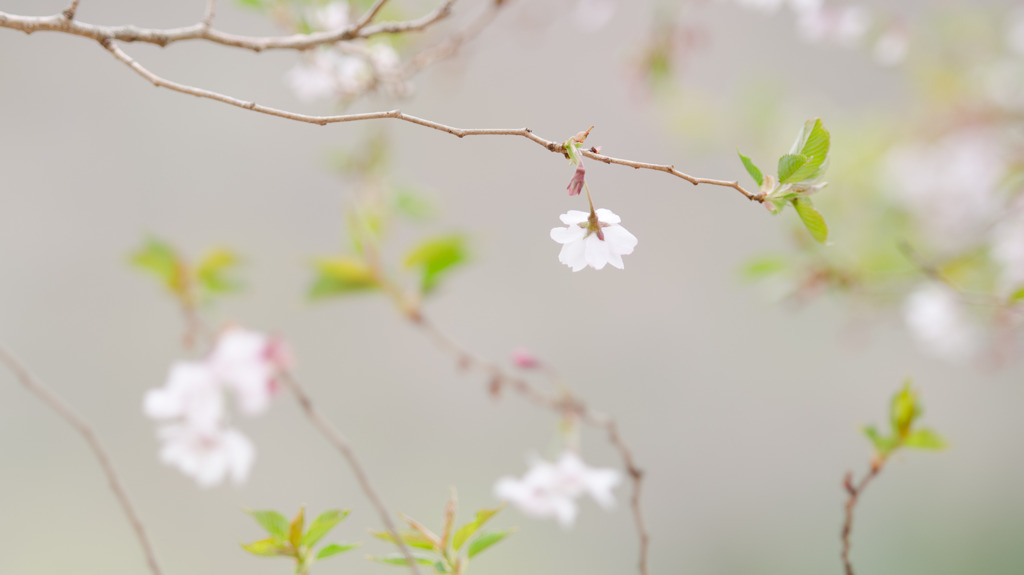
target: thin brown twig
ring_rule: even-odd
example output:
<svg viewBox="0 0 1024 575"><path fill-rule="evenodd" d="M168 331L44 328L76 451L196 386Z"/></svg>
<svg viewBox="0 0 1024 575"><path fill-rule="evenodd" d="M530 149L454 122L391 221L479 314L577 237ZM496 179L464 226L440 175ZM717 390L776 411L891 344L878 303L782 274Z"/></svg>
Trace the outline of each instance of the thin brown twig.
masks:
<svg viewBox="0 0 1024 575"><path fill-rule="evenodd" d="M877 457L872 462L869 471L858 483L854 485L852 472L848 473L844 479L844 486L849 496L844 507L844 521L841 532L841 557L846 575L854 575L852 564L849 557L851 543L850 539L852 531L853 511L858 502L861 495L872 479L878 475L884 466L886 459L881 457Z"/></svg>
<svg viewBox="0 0 1024 575"><path fill-rule="evenodd" d="M357 479L364 493L378 513L385 528L401 551L413 573L419 575L420 571L417 563L411 551L399 534L391 518L390 513L373 486L365 470L359 461L346 437L324 417L320 413L313 404L310 396L290 373L284 372L281 377L283 381L293 392L306 415L321 433L345 458Z"/></svg>
<svg viewBox="0 0 1024 575"><path fill-rule="evenodd" d="M634 454L621 437L617 424L611 417L591 410L581 401L568 395L552 396L539 390L524 379L510 374L495 363L477 356L466 349L425 317L419 309L405 313L411 322L430 336L442 347L454 355L459 366L465 368L474 368L489 375L491 393L498 394L505 388L509 388L534 405L563 414L575 416L584 423L605 432L608 440L618 453L630 478L632 486L630 506L639 540L638 572L642 575L647 575L650 540L642 509L641 497L644 474L636 463Z"/></svg>
<svg viewBox="0 0 1024 575"><path fill-rule="evenodd" d="M449 58L456 54L464 44L477 37L496 17L501 8L508 4L508 0L492 0L491 5L472 21L461 31L451 36L439 44L423 50L410 59L403 67L401 75L406 78L416 74L437 61Z"/></svg>
<svg viewBox="0 0 1024 575"><path fill-rule="evenodd" d="M128 520L141 546L151 572L155 575L161 575L161 570L158 564L151 544L145 532L144 526L135 510L106 450L102 445L91 427L67 404L60 398L41 384L13 354L4 347L0 345L0 363L4 364L27 389L76 430L86 441L100 465L116 498Z"/></svg>
<svg viewBox="0 0 1024 575"><path fill-rule="evenodd" d="M385 22L356 29L357 24L340 30L279 36L260 37L231 34L206 25L201 21L193 25L175 28L140 28L132 25L114 26L95 25L77 21L68 16L68 11L77 8L78 1L74 0L65 12L51 16L23 16L0 11L0 27L21 31L27 34L43 31L56 32L80 36L99 41L141 42L165 46L181 41L198 40L259 52L270 50L307 50L323 45L386 34L397 34L421 31L450 15L454 0L446 0L433 11L419 18L405 21Z"/></svg>
<svg viewBox="0 0 1024 575"><path fill-rule="evenodd" d="M373 6L370 7L352 28L352 32L358 32L368 25L377 15L384 6L389 0L376 0ZM454 0L449 0L442 6L446 6L449 9Z"/></svg>
<svg viewBox="0 0 1024 575"><path fill-rule="evenodd" d="M205 7L204 15L200 23L207 28L211 27L215 14L216 4L216 0L207 0L206 9Z"/></svg>
<svg viewBox="0 0 1024 575"><path fill-rule="evenodd" d="M550 151L564 156L566 152L562 144L539 137L529 128L509 129L468 129L458 128L403 113L398 109L388 111L327 116L320 116L301 114L261 105L254 102L242 100L219 93L167 80L153 73L127 54L112 41L105 40L100 43L116 58L155 86L190 95L223 103L240 108L290 120L320 125L382 119L394 119L422 126L450 134L460 138L471 136L516 136L528 139ZM733 188L752 201L764 202L764 195L747 191L738 182L696 177L676 170L674 166L639 162L602 155L592 150L582 150L584 156L604 163L665 172L697 185L704 184Z"/></svg>

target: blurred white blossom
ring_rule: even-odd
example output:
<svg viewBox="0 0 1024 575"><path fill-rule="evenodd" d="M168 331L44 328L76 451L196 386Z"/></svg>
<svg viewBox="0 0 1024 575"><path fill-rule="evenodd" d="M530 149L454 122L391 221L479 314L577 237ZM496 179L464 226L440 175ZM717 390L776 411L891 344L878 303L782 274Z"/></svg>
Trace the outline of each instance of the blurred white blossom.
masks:
<svg viewBox="0 0 1024 575"><path fill-rule="evenodd" d="M782 5L785 0L735 0L738 5L744 8L753 9L768 12L776 12Z"/></svg>
<svg viewBox="0 0 1024 575"><path fill-rule="evenodd" d="M323 31L336 31L347 27L351 24L350 13L350 7L348 3L344 1L335 1L327 4L317 9L312 12L311 24L316 30Z"/></svg>
<svg viewBox="0 0 1024 575"><path fill-rule="evenodd" d="M221 482L229 475L236 483L245 480L255 455L255 448L241 433L228 427L228 415L225 404L225 394L233 396L240 412L254 416L265 411L278 387L276 380L282 370L291 366L290 352L284 342L261 333L232 327L220 335L213 350L203 361L174 363L164 386L147 392L143 404L143 411L148 417L167 423L160 428L159 436L163 443L160 452L160 460L193 477L201 486L208 487Z"/></svg>
<svg viewBox="0 0 1024 575"><path fill-rule="evenodd" d="M623 268L622 255L631 254L638 242L637 238L620 225L621 218L608 209L596 209L597 222L589 222L589 213L573 209L559 217L566 226L552 229L550 233L551 239L563 245L559 255L559 261L577 271L589 266L599 270L609 264L619 269Z"/></svg>
<svg viewBox="0 0 1024 575"><path fill-rule="evenodd" d="M621 474L615 469L589 467L573 452L565 451L556 463L539 460L534 461L522 479L507 477L500 479L495 486L495 493L498 498L513 503L525 514L540 518L554 517L563 527L571 527L577 514L576 499L585 494L590 496L604 508L611 508L615 502L612 490L621 480Z"/></svg>
<svg viewBox="0 0 1024 575"><path fill-rule="evenodd" d="M1006 41L1008 48L1018 56L1024 57L1024 7L1018 7L1012 11L1008 18L1008 23L1006 31Z"/></svg>
<svg viewBox="0 0 1024 575"><path fill-rule="evenodd" d="M845 47L855 47L862 39L870 26L870 15L865 7L857 5L839 7L826 7L822 6L798 11L797 16L797 31L804 40L810 42L820 42L825 41L832 42Z"/></svg>
<svg viewBox="0 0 1024 575"><path fill-rule="evenodd" d="M573 14L573 18L577 26L585 31L594 32L604 28L613 18L617 8L616 0L578 0Z"/></svg>
<svg viewBox="0 0 1024 575"><path fill-rule="evenodd" d="M149 390L144 399L144 412L148 417L158 420L180 420L186 422L189 427L205 430L217 428L224 416L224 397L215 374L205 363L181 361L174 364L171 369L165 387Z"/></svg>
<svg viewBox="0 0 1024 575"><path fill-rule="evenodd" d="M159 436L163 443L160 452L160 459L164 464L175 467L184 474L193 477L201 487L208 488L219 484L229 478L237 485L246 480L255 457L255 449L251 442L237 430L229 428L219 429L201 430L185 424L173 424L160 427Z"/></svg>
<svg viewBox="0 0 1024 575"><path fill-rule="evenodd" d="M1007 163L997 134L989 131L962 130L948 135L936 143L912 145L893 149L887 154L884 173L887 185L911 213L934 246L944 250L961 250L979 241L983 231L994 222L1003 207L997 189L1007 171Z"/></svg>
<svg viewBox="0 0 1024 575"><path fill-rule="evenodd" d="M904 319L909 329L924 351L939 358L955 362L966 360L973 356L979 346L980 336L978 329L970 320L958 295L950 288L936 282L929 282L920 286L907 297L904 306Z"/></svg>
<svg viewBox="0 0 1024 575"><path fill-rule="evenodd" d="M991 252L993 260L1000 266L1000 276L999 280L1000 288L1004 295L1009 295L1024 287L1024 197L1021 197L994 229L991 238Z"/></svg>
<svg viewBox="0 0 1024 575"><path fill-rule="evenodd" d="M876 61L885 66L894 66L900 64L905 60L909 46L909 37L906 31L901 27L892 27L884 32L876 41L873 54Z"/></svg>

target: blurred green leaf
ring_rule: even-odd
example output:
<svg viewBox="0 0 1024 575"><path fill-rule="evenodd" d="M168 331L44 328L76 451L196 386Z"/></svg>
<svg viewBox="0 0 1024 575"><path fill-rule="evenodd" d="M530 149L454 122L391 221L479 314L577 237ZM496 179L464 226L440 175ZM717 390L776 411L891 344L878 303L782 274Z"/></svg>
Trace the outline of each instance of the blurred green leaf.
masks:
<svg viewBox="0 0 1024 575"><path fill-rule="evenodd" d="M440 278L445 272L467 260L468 256L467 240L462 235L447 235L426 240L410 251L405 258L405 265L409 268L419 267L422 271L421 280L421 291L428 294L435 289Z"/></svg>
<svg viewBox="0 0 1024 575"><path fill-rule="evenodd" d="M878 453L884 456L888 455L896 446L896 440L893 438L881 436L874 426L866 426L862 429L864 433L872 443Z"/></svg>
<svg viewBox="0 0 1024 575"><path fill-rule="evenodd" d="M1009 301L1013 303L1024 301L1024 287L1023 287L1011 294Z"/></svg>
<svg viewBox="0 0 1024 575"><path fill-rule="evenodd" d="M245 511L250 515L271 535L276 539L283 542L287 539L289 526L289 522L281 513L274 511L255 511L249 510Z"/></svg>
<svg viewBox="0 0 1024 575"><path fill-rule="evenodd" d="M492 517L502 510L505 506L504 504L499 507L477 511L475 520L460 527L456 532L453 539L453 548L458 551L466 541L482 526Z"/></svg>
<svg viewBox="0 0 1024 575"><path fill-rule="evenodd" d="M367 559L381 563L394 565L407 566L408 562L403 554L390 554L390 555L375 557L377 556L371 556ZM425 565L433 565L434 560L419 554L413 554L413 558L417 563Z"/></svg>
<svg viewBox="0 0 1024 575"><path fill-rule="evenodd" d="M906 438L915 420L920 416L922 412L917 395L912 389L910 379L905 381L903 388L893 397L891 404L891 412L890 416L893 429L900 438Z"/></svg>
<svg viewBox="0 0 1024 575"><path fill-rule="evenodd" d="M305 522L304 507L300 507L300 509L290 524L288 534L288 540L296 549L301 546Z"/></svg>
<svg viewBox="0 0 1024 575"><path fill-rule="evenodd" d="M239 259L235 253L227 249L219 248L210 251L201 259L196 269L197 278L201 287L212 294L221 294L240 290L241 284L227 275L239 264Z"/></svg>
<svg viewBox="0 0 1024 575"><path fill-rule="evenodd" d="M308 294L311 299L318 299L360 291L376 289L378 285L372 271L366 263L358 259L350 257L340 257L336 258L323 258L314 262L317 274Z"/></svg>
<svg viewBox="0 0 1024 575"><path fill-rule="evenodd" d="M319 559L324 559L340 553L348 551L359 547L361 544L357 543L355 544L330 544L325 546L317 553L316 558Z"/></svg>
<svg viewBox="0 0 1024 575"><path fill-rule="evenodd" d="M436 548L432 540L417 532L404 532L399 534L403 542L410 547L429 550L435 550ZM397 543L389 532L372 532L373 536L379 539L393 543Z"/></svg>
<svg viewBox="0 0 1024 575"><path fill-rule="evenodd" d="M813 238L820 243L826 243L828 234L828 228L823 216L815 209L809 199L803 198L793 198L792 203L806 228Z"/></svg>
<svg viewBox="0 0 1024 575"><path fill-rule="evenodd" d="M309 529L303 537L301 543L305 546L313 546L320 541L320 539L333 529L334 527L348 516L350 510L329 510L320 514L310 525Z"/></svg>
<svg viewBox="0 0 1024 575"><path fill-rule="evenodd" d="M288 550L281 547L279 543L272 538L245 544L241 544L242 548L246 551L254 555L267 557L280 556L286 556L290 554Z"/></svg>
<svg viewBox="0 0 1024 575"><path fill-rule="evenodd" d="M946 448L947 444L942 438L930 429L919 429L911 432L904 438L903 443L906 447L910 448L932 450L941 450Z"/></svg>
<svg viewBox="0 0 1024 575"><path fill-rule="evenodd" d="M749 174L759 186L763 185L764 178L760 169L746 156L740 153L737 149L737 152L745 168Z"/></svg>
<svg viewBox="0 0 1024 575"><path fill-rule="evenodd" d="M133 265L153 275L163 283L170 290L181 297L187 292L187 277L186 266L173 248L165 242L155 237L149 237L142 248L132 254L130 260Z"/></svg>
<svg viewBox="0 0 1024 575"><path fill-rule="evenodd" d="M783 272L789 267L788 259L784 256L776 254L769 254L755 257L747 261L745 265L741 268L741 273L744 278L750 280L757 280Z"/></svg>
<svg viewBox="0 0 1024 575"><path fill-rule="evenodd" d="M407 187L401 187L395 190L394 197L394 207L397 212L411 219L421 221L431 218L435 212L435 208L422 194L418 193L415 189Z"/></svg>
<svg viewBox="0 0 1024 575"><path fill-rule="evenodd" d="M504 531L483 533L469 544L468 557L472 558L481 552L504 539L508 535L514 532L514 529Z"/></svg>
<svg viewBox="0 0 1024 575"><path fill-rule="evenodd" d="M787 154L780 157L778 164L778 173L779 183L784 184L793 181L791 178L803 166L807 163L808 158L802 154Z"/></svg>

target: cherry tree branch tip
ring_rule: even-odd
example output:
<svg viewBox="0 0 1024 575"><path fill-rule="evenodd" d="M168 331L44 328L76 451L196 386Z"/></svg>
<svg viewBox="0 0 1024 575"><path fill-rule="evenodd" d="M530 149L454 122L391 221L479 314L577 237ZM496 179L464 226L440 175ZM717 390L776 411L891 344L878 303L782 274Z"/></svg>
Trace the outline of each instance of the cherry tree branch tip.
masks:
<svg viewBox="0 0 1024 575"><path fill-rule="evenodd" d="M145 529L116 471L106 450L100 442L94 430L59 397L47 388L29 372L27 368L9 351L0 344L0 360L27 389L78 432L84 439L98 461L108 481L110 488L118 501L133 530L146 558L150 572L154 575L162 575L152 546L146 534Z"/></svg>
<svg viewBox="0 0 1024 575"><path fill-rule="evenodd" d="M517 136L526 138L552 152L565 155L564 147L560 143L539 137L530 128L506 129L472 128L459 128L403 113L400 109L378 112L324 116L302 114L262 105L208 90L179 83L160 77L141 65L110 40L104 40L100 42L112 55L155 86L190 95L220 102L236 107L290 120L320 125L380 119L394 119L441 131L461 138L473 136ZM640 162L603 155L591 150L582 150L584 156L604 163L665 172L696 185L705 184L733 188L752 201L763 202L763 196L747 191L735 181L729 181L695 177L677 170L673 166Z"/></svg>

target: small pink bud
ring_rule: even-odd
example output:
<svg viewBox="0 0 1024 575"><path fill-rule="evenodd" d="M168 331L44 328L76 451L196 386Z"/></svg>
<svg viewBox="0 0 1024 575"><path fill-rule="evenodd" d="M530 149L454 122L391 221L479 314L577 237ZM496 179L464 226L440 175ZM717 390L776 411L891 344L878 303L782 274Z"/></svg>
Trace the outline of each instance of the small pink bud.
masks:
<svg viewBox="0 0 1024 575"><path fill-rule="evenodd" d="M521 348L513 351L512 354L512 361L517 367L525 369L532 369L538 367L540 363L530 351Z"/></svg>
<svg viewBox="0 0 1024 575"><path fill-rule="evenodd" d="M585 170L582 164L578 165L572 178L567 188L570 196L575 196L580 194L583 188L585 181Z"/></svg>

